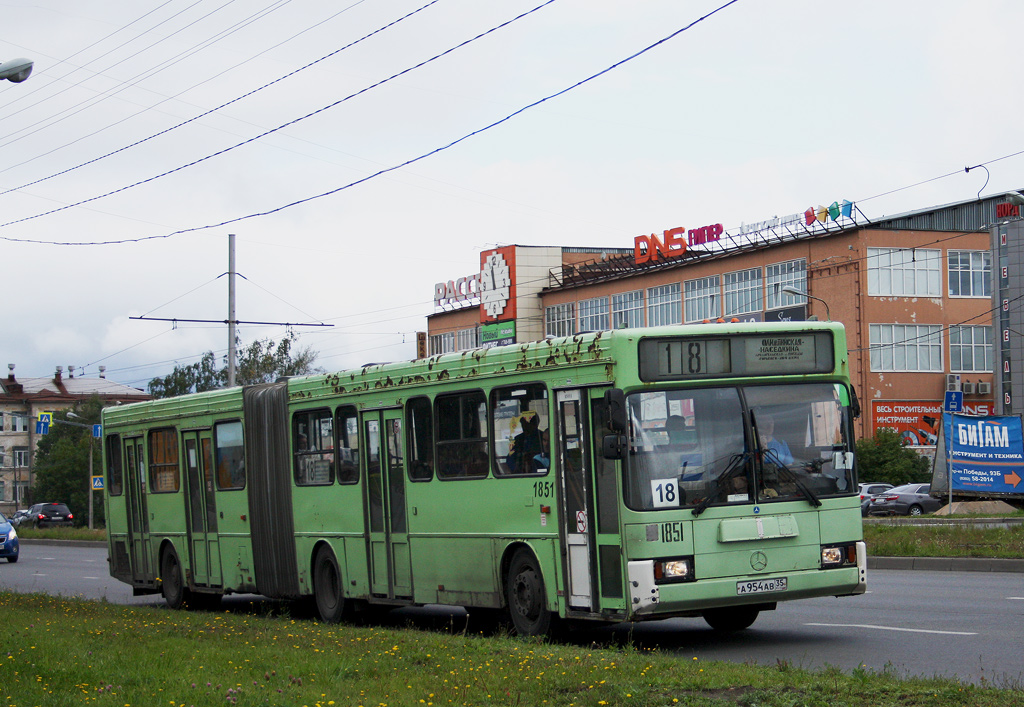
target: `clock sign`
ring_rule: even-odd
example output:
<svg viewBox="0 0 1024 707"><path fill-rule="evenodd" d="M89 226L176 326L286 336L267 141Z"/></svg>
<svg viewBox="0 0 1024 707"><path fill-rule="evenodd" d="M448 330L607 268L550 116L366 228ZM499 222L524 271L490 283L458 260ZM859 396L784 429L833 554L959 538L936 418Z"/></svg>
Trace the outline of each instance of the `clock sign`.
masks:
<svg viewBox="0 0 1024 707"><path fill-rule="evenodd" d="M505 309L508 303L510 294L510 269L502 254L498 253L492 253L486 257L482 269L480 279L480 294L481 304L489 316L497 319Z"/></svg>

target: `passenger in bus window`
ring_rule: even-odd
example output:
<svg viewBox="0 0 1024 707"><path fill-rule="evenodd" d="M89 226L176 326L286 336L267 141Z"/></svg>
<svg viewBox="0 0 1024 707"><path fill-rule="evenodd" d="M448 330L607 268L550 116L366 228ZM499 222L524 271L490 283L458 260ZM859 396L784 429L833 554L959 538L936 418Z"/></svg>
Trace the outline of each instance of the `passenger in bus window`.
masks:
<svg viewBox="0 0 1024 707"><path fill-rule="evenodd" d="M535 411L526 411L520 418L520 426L521 432L514 437L506 461L511 473L527 473L535 470L534 457L544 450L543 436L539 428L540 419Z"/></svg>
<svg viewBox="0 0 1024 707"><path fill-rule="evenodd" d="M549 431L546 429L541 431L541 451L533 457L534 468L539 471L550 467L549 448Z"/></svg>

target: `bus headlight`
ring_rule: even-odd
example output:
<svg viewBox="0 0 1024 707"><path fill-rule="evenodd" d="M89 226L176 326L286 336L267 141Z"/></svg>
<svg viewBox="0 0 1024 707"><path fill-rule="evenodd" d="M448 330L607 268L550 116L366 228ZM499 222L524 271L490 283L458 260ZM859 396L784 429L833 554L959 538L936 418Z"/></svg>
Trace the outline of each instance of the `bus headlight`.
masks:
<svg viewBox="0 0 1024 707"><path fill-rule="evenodd" d="M654 561L654 576L656 584L684 582L695 580L693 557L676 558Z"/></svg>
<svg viewBox="0 0 1024 707"><path fill-rule="evenodd" d="M826 569L857 565L857 552L856 543L850 543L838 545L822 546L821 551L821 568Z"/></svg>

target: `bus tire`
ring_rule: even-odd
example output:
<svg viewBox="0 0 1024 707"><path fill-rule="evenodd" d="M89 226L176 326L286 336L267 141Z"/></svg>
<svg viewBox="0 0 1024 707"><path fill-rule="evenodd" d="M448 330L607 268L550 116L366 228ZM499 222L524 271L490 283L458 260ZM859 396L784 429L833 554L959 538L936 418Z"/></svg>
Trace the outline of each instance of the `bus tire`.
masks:
<svg viewBox="0 0 1024 707"><path fill-rule="evenodd" d="M728 632L743 630L751 626L757 618L760 612L758 608L741 606L709 610L703 613L703 617L710 627L717 631Z"/></svg>
<svg viewBox="0 0 1024 707"><path fill-rule="evenodd" d="M338 623L346 613L346 603L342 590L342 579L339 565L333 551L325 545L317 551L314 562L313 575L314 594L317 610L323 622L328 623Z"/></svg>
<svg viewBox="0 0 1024 707"><path fill-rule="evenodd" d="M508 609L514 632L520 636L543 636L549 634L553 627L553 615L546 607L546 595L542 574L537 562L531 553L520 549L513 557L509 567L506 586Z"/></svg>
<svg viewBox="0 0 1024 707"><path fill-rule="evenodd" d="M182 608L185 602L187 591L184 585L184 577L180 563L173 547L166 547L161 556L161 593L169 608L176 610Z"/></svg>

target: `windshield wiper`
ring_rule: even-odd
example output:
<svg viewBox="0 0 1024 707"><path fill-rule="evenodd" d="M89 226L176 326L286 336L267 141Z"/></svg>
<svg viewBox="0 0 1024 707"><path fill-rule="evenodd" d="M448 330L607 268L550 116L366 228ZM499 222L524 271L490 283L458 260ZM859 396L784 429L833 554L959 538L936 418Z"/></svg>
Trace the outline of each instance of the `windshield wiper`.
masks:
<svg viewBox="0 0 1024 707"><path fill-rule="evenodd" d="M820 507L822 503L810 488L806 486L796 473L786 465L782 463L775 450L768 449L763 452L762 475L764 463L770 463L775 465L778 469L784 473L787 479L790 480L813 507Z"/></svg>
<svg viewBox="0 0 1024 707"><path fill-rule="evenodd" d="M705 511L718 495L721 490L725 488L726 484L734 475L736 470L742 468L751 456L751 452L745 452L740 454L734 454L726 468L716 481L713 487L703 500L692 509L693 516L698 516Z"/></svg>

